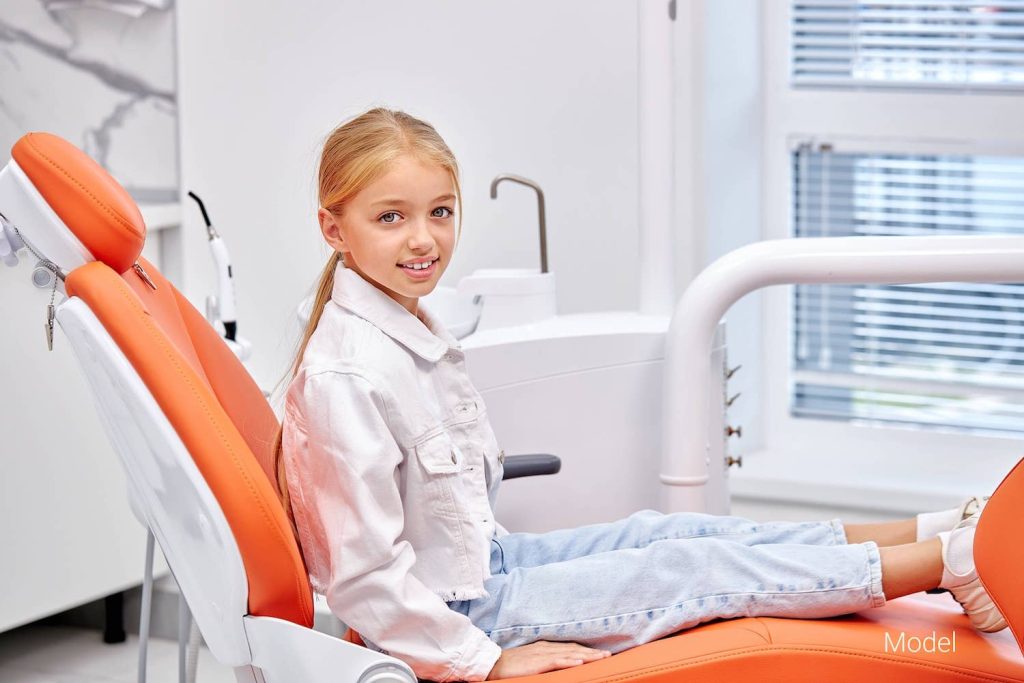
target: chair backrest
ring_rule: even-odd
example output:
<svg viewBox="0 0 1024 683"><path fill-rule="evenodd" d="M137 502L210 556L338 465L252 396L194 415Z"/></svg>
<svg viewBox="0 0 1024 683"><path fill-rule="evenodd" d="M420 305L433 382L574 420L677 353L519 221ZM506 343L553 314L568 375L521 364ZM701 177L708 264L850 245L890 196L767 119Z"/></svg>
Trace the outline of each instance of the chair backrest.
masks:
<svg viewBox="0 0 1024 683"><path fill-rule="evenodd" d="M237 546L247 583L248 614L276 617L310 627L313 621L312 593L296 539L279 500L272 464L272 443L279 423L256 383L211 326L153 264L140 257L146 230L137 207L121 186L87 155L57 136L33 132L21 138L12 149L13 160L0 179L0 210L15 226L48 221L47 230L66 229L63 239L78 243L86 253L84 266L72 263L65 282L69 303L77 300L88 306L89 314L75 313L81 321L95 317L154 400L201 475L199 487L208 486ZM184 535L202 541L202 529L211 522L198 511L192 519L163 514L164 523L181 524ZM186 548L161 547L175 573L190 561ZM168 491L137 491L144 506L160 505ZM127 419L113 407L104 421L114 431ZM194 486L189 477L176 477L172 483L143 483L139 486ZM140 460L148 454L121 451L122 459ZM48 239L26 228L37 247ZM89 354L102 353L103 344L90 344ZM135 264L142 268L155 287L146 282ZM152 509L143 512L152 519L159 517ZM111 438L120 450L127 447L116 438Z"/></svg>
<svg viewBox="0 0 1024 683"><path fill-rule="evenodd" d="M1024 572L1024 546L1020 541L1021 509L1024 504L1024 458L1006 476L986 504L976 530L974 554L977 569L983 585L1008 623L1020 649L1024 654L1024 592L1021 588L1021 577Z"/></svg>

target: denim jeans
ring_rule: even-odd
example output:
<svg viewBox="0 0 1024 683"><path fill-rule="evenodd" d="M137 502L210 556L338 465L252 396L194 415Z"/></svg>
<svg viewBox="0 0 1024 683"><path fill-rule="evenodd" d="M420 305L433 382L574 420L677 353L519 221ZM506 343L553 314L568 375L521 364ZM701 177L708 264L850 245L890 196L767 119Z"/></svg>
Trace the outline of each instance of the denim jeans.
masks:
<svg viewBox="0 0 1024 683"><path fill-rule="evenodd" d="M713 619L752 616L815 618L841 615L884 604L879 549L874 541L848 545L841 521L759 523L739 517L686 512L667 514L644 509L618 521L540 533L514 533L491 540L491 577L484 583L490 597L450 602L450 608L463 614L505 650L540 640L571 641L616 653Z"/></svg>

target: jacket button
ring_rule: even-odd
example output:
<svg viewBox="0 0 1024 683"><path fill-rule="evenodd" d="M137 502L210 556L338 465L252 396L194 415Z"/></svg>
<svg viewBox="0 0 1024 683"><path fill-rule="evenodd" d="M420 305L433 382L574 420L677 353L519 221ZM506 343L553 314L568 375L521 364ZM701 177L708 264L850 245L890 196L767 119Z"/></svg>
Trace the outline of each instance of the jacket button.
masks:
<svg viewBox="0 0 1024 683"><path fill-rule="evenodd" d="M455 453L453 452L452 451L451 459L453 464L457 464L457 457Z"/></svg>

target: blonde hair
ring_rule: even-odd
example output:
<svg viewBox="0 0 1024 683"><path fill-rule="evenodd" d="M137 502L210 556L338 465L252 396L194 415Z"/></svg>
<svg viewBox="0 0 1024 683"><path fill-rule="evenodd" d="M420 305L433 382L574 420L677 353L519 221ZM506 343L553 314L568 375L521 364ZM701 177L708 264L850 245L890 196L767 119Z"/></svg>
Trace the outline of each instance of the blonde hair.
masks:
<svg viewBox="0 0 1024 683"><path fill-rule="evenodd" d="M380 108L374 108L340 125L331 132L324 145L318 170L318 196L320 206L340 218L347 203L364 188L388 172L393 161L404 155L411 155L425 163L434 163L448 171L455 189L458 219L458 234L461 233L462 198L457 161L446 143L431 125L404 112ZM313 305L295 357L283 379L293 379L297 373L310 339L318 324L334 286L334 275L342 254L334 251L320 275ZM282 447L283 425L278 428L273 447L276 481L282 503L294 527Z"/></svg>

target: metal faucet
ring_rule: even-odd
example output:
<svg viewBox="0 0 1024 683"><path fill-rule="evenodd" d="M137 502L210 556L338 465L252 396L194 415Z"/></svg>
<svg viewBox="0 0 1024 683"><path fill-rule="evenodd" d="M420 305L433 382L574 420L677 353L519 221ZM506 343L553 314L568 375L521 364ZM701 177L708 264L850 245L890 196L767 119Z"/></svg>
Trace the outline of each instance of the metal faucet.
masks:
<svg viewBox="0 0 1024 683"><path fill-rule="evenodd" d="M501 174L494 178L490 186L490 196L493 200L497 198L497 187L500 182L504 180L509 180L529 187L535 190L538 198L539 218L540 251L541 265L541 273L548 273L546 234L545 203L543 192L537 183L524 177L513 174Z"/></svg>

